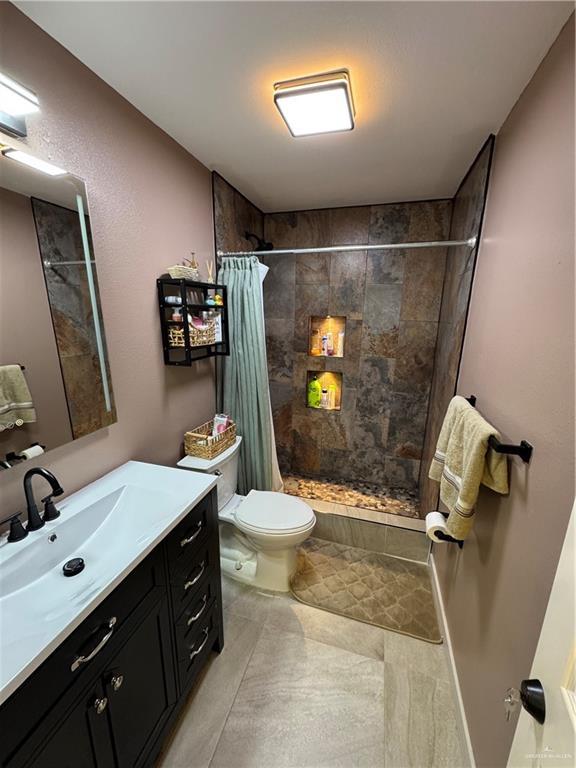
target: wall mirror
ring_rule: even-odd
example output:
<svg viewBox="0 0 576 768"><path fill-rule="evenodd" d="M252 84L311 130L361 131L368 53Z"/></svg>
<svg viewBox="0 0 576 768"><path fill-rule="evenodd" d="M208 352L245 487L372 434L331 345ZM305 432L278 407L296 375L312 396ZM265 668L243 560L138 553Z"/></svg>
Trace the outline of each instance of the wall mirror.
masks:
<svg viewBox="0 0 576 768"><path fill-rule="evenodd" d="M112 424L116 416L99 295L96 266L85 185L82 180L68 173L52 175L28 166L0 153L0 470L6 470L34 456Z"/></svg>

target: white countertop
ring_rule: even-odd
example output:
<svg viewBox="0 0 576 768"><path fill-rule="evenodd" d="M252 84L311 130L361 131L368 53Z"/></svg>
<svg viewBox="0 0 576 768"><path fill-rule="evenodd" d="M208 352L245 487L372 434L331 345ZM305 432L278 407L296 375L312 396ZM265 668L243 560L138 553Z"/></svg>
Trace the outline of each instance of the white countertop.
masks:
<svg viewBox="0 0 576 768"><path fill-rule="evenodd" d="M48 523L19 542L8 543L5 535L0 541L0 603L0 704L5 701L155 547L217 483L216 476L137 462L129 462L61 501L55 500L61 514L57 520ZM85 557L85 570L71 578L64 577L61 571L62 564L72 557ZM37 568L41 567L35 580L18 588L22 579ZM49 537L56 532L58 543L49 543Z"/></svg>

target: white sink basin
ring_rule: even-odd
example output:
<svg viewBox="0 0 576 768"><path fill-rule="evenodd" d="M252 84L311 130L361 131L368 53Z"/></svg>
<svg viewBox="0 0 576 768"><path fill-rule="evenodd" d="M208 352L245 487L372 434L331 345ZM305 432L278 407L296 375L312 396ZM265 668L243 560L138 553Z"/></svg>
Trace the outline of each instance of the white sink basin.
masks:
<svg viewBox="0 0 576 768"><path fill-rule="evenodd" d="M27 547L7 546L0 552L4 556L0 562L0 599L19 590L32 585L38 580L47 575L52 568L59 567L60 563L74 556L83 556L88 542L99 530L125 492L126 485L86 508L81 515L77 514L69 519L64 517L56 530L34 538Z"/></svg>
<svg viewBox="0 0 576 768"><path fill-rule="evenodd" d="M8 543L5 535L0 541L0 703L6 699L16 688L161 540L216 483L215 476L135 462L129 462L56 505L61 511L61 516L19 542ZM80 557L85 561L84 571L72 577L65 577L61 568L67 560Z"/></svg>
<svg viewBox="0 0 576 768"><path fill-rule="evenodd" d="M166 515L173 504L170 494L145 490L134 485L124 485L81 510L81 514L67 515L68 505L62 504L62 515L55 525L45 526L26 547L14 543L0 549L0 599L22 589L36 587L35 582L43 578L49 578L54 568L58 577L62 576L62 566L68 559L79 557L84 559L86 569L101 568L103 561L122 557L129 539L131 545L147 539L151 531L163 526Z"/></svg>

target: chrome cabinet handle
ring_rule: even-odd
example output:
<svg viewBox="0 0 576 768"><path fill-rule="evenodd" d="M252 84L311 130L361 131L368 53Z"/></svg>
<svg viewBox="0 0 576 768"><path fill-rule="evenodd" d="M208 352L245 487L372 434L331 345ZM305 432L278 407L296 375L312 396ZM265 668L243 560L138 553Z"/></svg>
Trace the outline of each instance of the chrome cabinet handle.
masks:
<svg viewBox="0 0 576 768"><path fill-rule="evenodd" d="M201 607L196 614L190 617L187 621L187 626L189 626L198 620L205 610L207 606L207 595L204 595Z"/></svg>
<svg viewBox="0 0 576 768"><path fill-rule="evenodd" d="M203 633L205 636L202 642L198 648L191 652L190 657L189 655L190 660L191 660L201 652L205 646L208 639L209 631L208 627L203 630Z"/></svg>
<svg viewBox="0 0 576 768"><path fill-rule="evenodd" d="M98 716L99 715L103 714L107 707L108 703L108 699L105 697L101 698L96 698L94 702L93 706Z"/></svg>
<svg viewBox="0 0 576 768"><path fill-rule="evenodd" d="M86 656L77 656L72 663L70 667L71 671L75 671L82 665L92 660L106 644L110 639L113 633L117 621L116 617L111 617L108 622L108 626L109 630L91 652Z"/></svg>
<svg viewBox="0 0 576 768"><path fill-rule="evenodd" d="M123 683L124 678L122 674L117 674L112 676L110 680L110 684L112 687L113 691L118 691L121 687Z"/></svg>
<svg viewBox="0 0 576 768"><path fill-rule="evenodd" d="M180 545L182 547L184 547L195 540L200 533L203 527L202 520L197 524L197 528L192 535L181 540Z"/></svg>
<svg viewBox="0 0 576 768"><path fill-rule="evenodd" d="M202 561L200 568L200 570L196 576L192 579L184 583L184 590L186 591L197 583L203 574L205 570L205 561Z"/></svg>

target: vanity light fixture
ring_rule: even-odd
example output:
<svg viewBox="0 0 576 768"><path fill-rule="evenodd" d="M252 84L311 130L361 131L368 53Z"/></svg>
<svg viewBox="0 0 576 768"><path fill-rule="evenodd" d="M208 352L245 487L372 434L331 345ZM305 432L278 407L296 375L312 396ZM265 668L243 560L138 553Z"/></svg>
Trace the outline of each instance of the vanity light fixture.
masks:
<svg viewBox="0 0 576 768"><path fill-rule="evenodd" d="M25 116L32 113L39 111L39 101L37 96L27 88L0 72L0 128L12 134L23 137L27 135L26 130Z"/></svg>
<svg viewBox="0 0 576 768"><path fill-rule="evenodd" d="M12 149L6 149L1 152L5 157L14 160L51 176L59 176L67 174L67 171L60 168L45 161L39 159L20 150Z"/></svg>
<svg viewBox="0 0 576 768"><path fill-rule="evenodd" d="M355 113L349 74L345 69L332 72L282 82L274 83L274 101L293 137L299 137L327 133L353 130Z"/></svg>

